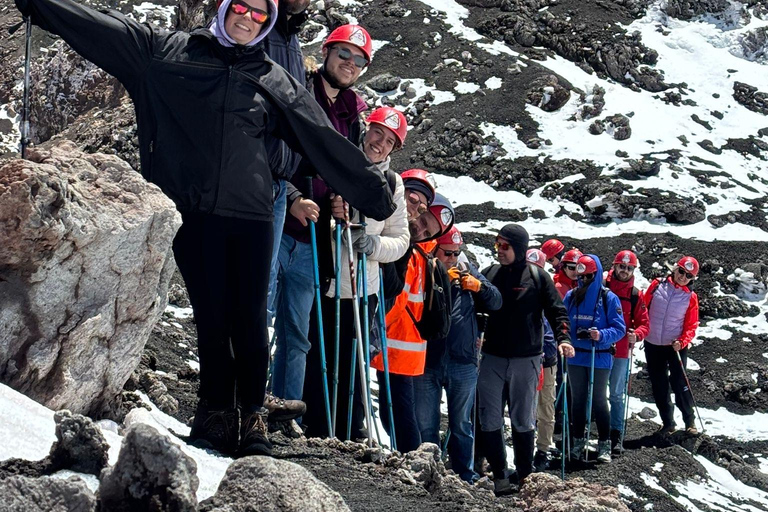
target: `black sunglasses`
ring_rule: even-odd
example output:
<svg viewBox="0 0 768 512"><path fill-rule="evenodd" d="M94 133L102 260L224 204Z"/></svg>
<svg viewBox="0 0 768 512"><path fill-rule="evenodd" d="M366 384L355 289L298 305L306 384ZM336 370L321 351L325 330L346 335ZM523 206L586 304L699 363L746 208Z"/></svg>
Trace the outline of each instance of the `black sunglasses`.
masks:
<svg viewBox="0 0 768 512"><path fill-rule="evenodd" d="M684 276L688 279L690 280L694 278L695 276L692 274L685 271L682 267L679 267L676 269L679 274L679 275Z"/></svg>
<svg viewBox="0 0 768 512"><path fill-rule="evenodd" d="M446 250L441 247L440 246L440 250L447 256L452 257L450 256L454 256L458 257L461 253L462 252L461 249L453 251Z"/></svg>
<svg viewBox="0 0 768 512"><path fill-rule="evenodd" d="M584 274L578 277L579 280L583 281L587 281L591 280L595 277L596 273L592 272L594 273Z"/></svg>
<svg viewBox="0 0 768 512"><path fill-rule="evenodd" d="M632 272L634 271L634 267L630 265L620 264L618 264L617 267L621 270L625 271Z"/></svg>
<svg viewBox="0 0 768 512"><path fill-rule="evenodd" d="M577 265L575 264L563 264L563 268L568 270L575 271L577 267Z"/></svg>
<svg viewBox="0 0 768 512"><path fill-rule="evenodd" d="M353 55L350 49L342 47L337 46L332 49L335 49L338 57L342 60L346 61L352 59L355 66L360 69L365 68L368 64L367 59L363 56L357 55Z"/></svg>

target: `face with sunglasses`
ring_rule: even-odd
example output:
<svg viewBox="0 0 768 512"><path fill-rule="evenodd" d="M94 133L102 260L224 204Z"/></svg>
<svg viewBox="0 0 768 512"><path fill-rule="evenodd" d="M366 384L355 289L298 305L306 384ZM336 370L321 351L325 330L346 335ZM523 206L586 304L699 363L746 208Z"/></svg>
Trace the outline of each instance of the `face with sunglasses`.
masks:
<svg viewBox="0 0 768 512"><path fill-rule="evenodd" d="M337 43L323 49L324 66L326 67L326 72L342 87L350 87L356 82L363 68L367 66L368 62L362 50L356 46L346 43Z"/></svg>
<svg viewBox="0 0 768 512"><path fill-rule="evenodd" d="M613 265L613 275L617 280L621 282L625 282L629 281L632 277L635 269L635 267L621 263Z"/></svg>
<svg viewBox="0 0 768 512"><path fill-rule="evenodd" d="M248 44L258 36L262 29L268 22L270 17L266 0L231 0L225 20L225 29L227 33L237 44L244 45Z"/></svg>
<svg viewBox="0 0 768 512"><path fill-rule="evenodd" d="M442 262L446 268L456 267L459 255L461 254L460 246L457 244L441 244L436 249L435 254L436 258Z"/></svg>
<svg viewBox="0 0 768 512"><path fill-rule="evenodd" d="M673 279L676 284L680 286L685 286L689 285L695 276L687 271L681 267L677 267L673 273Z"/></svg>
<svg viewBox="0 0 768 512"><path fill-rule="evenodd" d="M502 238L497 238L494 246L496 250L497 254L497 259L501 265L509 265L515 262L516 257L514 249L508 241Z"/></svg>
<svg viewBox="0 0 768 512"><path fill-rule="evenodd" d="M576 280L578 276L577 268L577 264L572 262L564 262L561 267L567 278L572 280Z"/></svg>

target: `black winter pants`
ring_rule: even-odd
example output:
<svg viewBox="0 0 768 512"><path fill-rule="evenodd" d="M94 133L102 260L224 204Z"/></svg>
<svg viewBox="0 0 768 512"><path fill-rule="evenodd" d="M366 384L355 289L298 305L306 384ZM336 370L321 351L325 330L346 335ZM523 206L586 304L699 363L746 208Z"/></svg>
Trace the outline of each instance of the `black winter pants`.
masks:
<svg viewBox="0 0 768 512"><path fill-rule="evenodd" d="M310 437L328 437L328 430L323 388L316 307L312 308L308 338L311 344L307 357L303 398L307 405L307 410L302 419L302 423L306 428L306 435ZM350 374L352 358L352 351L357 349L352 299L342 299L340 311L340 330L338 400L336 411L336 438L346 440L349 406ZM335 299L323 296L321 300L322 306L329 403L333 404L333 381L335 350ZM367 438L363 405L364 396L362 389L358 363L355 359L355 373L354 396L352 407L352 416L351 439ZM373 326L377 295L369 295L369 326ZM363 318L360 327L364 329Z"/></svg>
<svg viewBox="0 0 768 512"><path fill-rule="evenodd" d="M568 365L568 385L572 390L573 405L568 409L571 415L572 437L577 438L582 438L586 436L587 407L589 386L590 367ZM592 398L592 419L597 423L598 439L602 442L610 439L610 415L608 397L608 383L610 375L610 369L594 368L594 384Z"/></svg>
<svg viewBox="0 0 768 512"><path fill-rule="evenodd" d="M173 247L176 262L188 290L198 333L198 349L200 364L200 377L199 398L207 400L211 409L230 408L237 403L248 411L263 406L269 360L266 309L273 231L272 221L256 221L205 214L182 214L183 223L174 240Z"/></svg>
<svg viewBox="0 0 768 512"><path fill-rule="evenodd" d="M416 415L416 395L414 385L415 377L390 373L390 387L392 398L392 406L397 450L404 454L417 449L421 443L421 434ZM386 433L391 436L389 421L389 414L388 403L385 388L385 376L384 372L377 371L377 378L379 389L380 418Z"/></svg>
<svg viewBox="0 0 768 512"><path fill-rule="evenodd" d="M675 425L674 416L674 407L670 400L670 384L675 396L675 403L682 413L686 426L695 425L695 418L691 393L687 386L683 371L672 347L654 345L650 343L645 343L646 362L655 402L664 425ZM683 365L687 365L687 358L688 348L679 351Z"/></svg>

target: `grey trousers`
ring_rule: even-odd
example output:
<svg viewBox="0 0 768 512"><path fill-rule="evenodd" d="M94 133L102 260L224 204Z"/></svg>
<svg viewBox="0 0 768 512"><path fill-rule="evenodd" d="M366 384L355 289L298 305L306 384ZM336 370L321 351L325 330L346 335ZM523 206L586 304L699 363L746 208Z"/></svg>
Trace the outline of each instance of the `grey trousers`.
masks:
<svg viewBox="0 0 768 512"><path fill-rule="evenodd" d="M541 364L541 355L522 358L502 358L484 353L481 361L477 389L478 389L480 425L483 432L490 432L501 429L503 425L503 409L504 401L503 392L506 382L509 391L507 396L512 429L516 432L525 432L534 431L536 424L537 398L537 389Z"/></svg>

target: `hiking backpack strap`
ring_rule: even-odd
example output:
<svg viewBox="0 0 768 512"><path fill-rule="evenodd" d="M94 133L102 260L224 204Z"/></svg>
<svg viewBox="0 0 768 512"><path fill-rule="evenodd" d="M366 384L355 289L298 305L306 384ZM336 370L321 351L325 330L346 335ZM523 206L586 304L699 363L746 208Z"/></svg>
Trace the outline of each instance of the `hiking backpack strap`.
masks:
<svg viewBox="0 0 768 512"><path fill-rule="evenodd" d="M630 300L630 307L631 305L630 315L633 319L634 318L635 310L637 305L639 301L639 292L637 288L633 286L631 291Z"/></svg>
<svg viewBox="0 0 768 512"><path fill-rule="evenodd" d="M493 264L484 271L482 273L492 285L494 279L498 273L501 267L501 264Z"/></svg>
<svg viewBox="0 0 768 512"><path fill-rule="evenodd" d="M397 183L396 179L398 175L393 171L388 169L384 172L390 191L394 194L396 189Z"/></svg>

